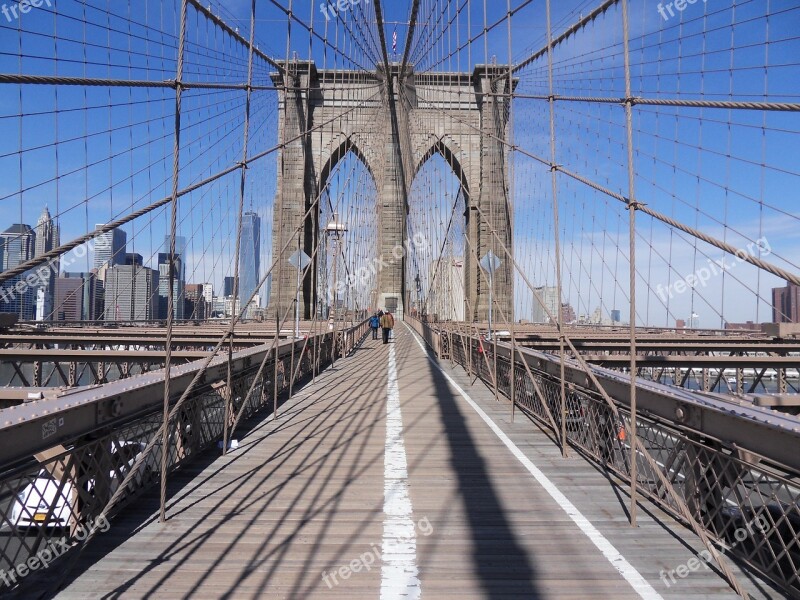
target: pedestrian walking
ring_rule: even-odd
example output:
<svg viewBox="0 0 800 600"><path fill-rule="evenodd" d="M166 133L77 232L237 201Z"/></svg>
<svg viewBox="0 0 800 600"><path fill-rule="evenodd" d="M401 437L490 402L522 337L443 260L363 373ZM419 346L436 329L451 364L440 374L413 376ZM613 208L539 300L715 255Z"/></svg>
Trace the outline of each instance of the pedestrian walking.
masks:
<svg viewBox="0 0 800 600"><path fill-rule="evenodd" d="M370 318L369 323L370 327L372 330L372 339L377 341L378 337L378 330L380 327L380 318L379 313L376 313Z"/></svg>
<svg viewBox="0 0 800 600"><path fill-rule="evenodd" d="M380 318L380 324L382 329L383 339L383 344L388 344L390 334L394 326L394 319L391 313L387 311Z"/></svg>

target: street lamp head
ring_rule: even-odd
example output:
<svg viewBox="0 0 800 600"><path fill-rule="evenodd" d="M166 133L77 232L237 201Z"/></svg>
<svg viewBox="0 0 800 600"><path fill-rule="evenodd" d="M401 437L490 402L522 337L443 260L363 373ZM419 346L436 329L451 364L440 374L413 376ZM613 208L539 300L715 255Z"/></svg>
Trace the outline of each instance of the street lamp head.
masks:
<svg viewBox="0 0 800 600"><path fill-rule="evenodd" d="M325 229L330 233L343 233L347 231L347 227L345 223L340 223L338 213L334 212L332 220L327 225Z"/></svg>

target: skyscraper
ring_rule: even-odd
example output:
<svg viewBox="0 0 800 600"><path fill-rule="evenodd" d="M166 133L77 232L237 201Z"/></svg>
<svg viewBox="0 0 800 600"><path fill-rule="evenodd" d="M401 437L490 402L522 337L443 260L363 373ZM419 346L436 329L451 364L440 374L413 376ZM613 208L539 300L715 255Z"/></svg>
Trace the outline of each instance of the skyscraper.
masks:
<svg viewBox="0 0 800 600"><path fill-rule="evenodd" d="M800 286L788 282L787 287L772 289L773 307L773 323L800 323Z"/></svg>
<svg viewBox="0 0 800 600"><path fill-rule="evenodd" d="M125 260L127 236L126 232L120 229L114 229L110 231L102 234L95 239L95 245L94 268L99 269L107 264L111 266L119 264L124 264ZM100 223L96 228L103 227Z"/></svg>
<svg viewBox="0 0 800 600"><path fill-rule="evenodd" d="M35 256L39 256L55 248L60 245L60 238L59 227L53 220L46 205L37 222L36 229Z"/></svg>
<svg viewBox="0 0 800 600"><path fill-rule="evenodd" d="M82 297L80 301L75 300L75 305L80 307L81 311L78 320L88 321L103 320L104 304L103 284L94 272L76 272L70 273L66 272L56 280L56 299L54 315L54 319L61 320L60 314L62 302L72 302L71 295L78 294ZM74 282L81 283L78 287Z"/></svg>
<svg viewBox="0 0 800 600"><path fill-rule="evenodd" d="M137 253L125 253L123 258L119 264L130 266L136 266L140 267L144 266L143 258L141 254Z"/></svg>
<svg viewBox="0 0 800 600"><path fill-rule="evenodd" d="M54 309L55 281L59 273L59 261L55 260L50 263L48 268L49 274L45 277L40 277L37 286L37 293L41 298L41 302L37 303L36 320L51 320ZM46 205L36 224L35 258L55 249L60 243L59 228L53 221Z"/></svg>
<svg viewBox="0 0 800 600"><path fill-rule="evenodd" d="M193 320L205 320L207 315L203 284L187 284L185 287L185 308L184 310L185 318Z"/></svg>
<svg viewBox="0 0 800 600"><path fill-rule="evenodd" d="M83 320L84 308L84 292L83 294L84 281L82 278L72 277L60 277L55 280L55 299L53 321L78 321Z"/></svg>
<svg viewBox="0 0 800 600"><path fill-rule="evenodd" d="M260 235L261 219L255 212L248 212L243 215L241 246L239 261L239 298L242 303L246 302L254 292L258 292L257 287L260 280Z"/></svg>
<svg viewBox="0 0 800 600"><path fill-rule="evenodd" d="M234 282L234 277L230 276L226 276L224 279L223 292L224 290L223 296L227 297L233 295Z"/></svg>
<svg viewBox="0 0 800 600"><path fill-rule="evenodd" d="M157 318L158 306L158 271L140 266L134 263L123 265L115 265L107 270L105 284L105 299L104 318L108 321L134 321L153 320Z"/></svg>
<svg viewBox="0 0 800 600"><path fill-rule="evenodd" d="M167 320L168 314L169 288L170 277L169 270L169 253L158 253L158 272L159 276L158 285L158 318ZM184 319L184 302L185 298L184 281L181 275L184 271L182 256L176 253L175 262L175 269L172 292L173 298L173 318L179 320Z"/></svg>
<svg viewBox="0 0 800 600"><path fill-rule="evenodd" d="M439 320L463 321L465 312L464 287L464 262L462 257L446 257L431 265L429 278L428 280L430 285L427 309L429 314L437 316Z"/></svg>
<svg viewBox="0 0 800 600"><path fill-rule="evenodd" d="M34 270L24 274L16 276L5 282L0 290L0 312L10 312L18 315L21 320L33 320L35 316L37 285L31 285L30 281L36 281L38 276ZM14 224L0 235L0 255L2 259L0 266L0 272L16 267L34 257L36 234L28 224Z"/></svg>
<svg viewBox="0 0 800 600"><path fill-rule="evenodd" d="M185 262L186 250L186 238L182 236L175 236L175 255L181 259L181 267L176 273L176 278L180 278L185 284L186 276L186 266ZM171 235L166 235L164 240L163 253L168 254L170 250Z"/></svg>
<svg viewBox="0 0 800 600"><path fill-rule="evenodd" d="M203 295L206 303L210 305L213 301L214 292L214 288L212 283L207 282L203 284Z"/></svg>
<svg viewBox="0 0 800 600"><path fill-rule="evenodd" d="M534 289L542 300L544 307L534 296L533 301L533 308L532 323L551 323L550 317L557 318L560 304L557 287L538 287Z"/></svg>

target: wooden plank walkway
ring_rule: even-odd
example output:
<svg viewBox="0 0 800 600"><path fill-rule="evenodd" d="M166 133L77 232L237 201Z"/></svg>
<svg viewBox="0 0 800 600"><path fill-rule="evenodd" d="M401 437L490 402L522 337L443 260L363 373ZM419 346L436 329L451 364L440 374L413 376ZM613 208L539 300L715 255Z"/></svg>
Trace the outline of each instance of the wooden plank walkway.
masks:
<svg viewBox="0 0 800 600"><path fill-rule="evenodd" d="M260 421L229 457L211 457L172 477L167 524L158 524L155 493L131 509L87 549L61 598L382 598L683 598L735 598L727 584L714 572L703 568L667 586L659 574L687 563L700 549L693 536L661 512L645 504L637 529L628 526L625 510L628 500L624 492L580 457L563 458L549 439L524 417L511 424L508 403L496 401L482 384L471 386L463 371L442 362L443 369L592 524L600 537L622 554L629 579L643 578L637 590L620 572L620 562L609 560L428 358L409 329L400 323L392 344L369 340L353 356L337 363L285 405L278 418ZM756 598L777 598L781 595L743 576ZM387 440L387 402L391 409L394 393L401 409L389 414ZM408 539L397 545L398 532ZM392 434L402 421L401 435Z"/></svg>

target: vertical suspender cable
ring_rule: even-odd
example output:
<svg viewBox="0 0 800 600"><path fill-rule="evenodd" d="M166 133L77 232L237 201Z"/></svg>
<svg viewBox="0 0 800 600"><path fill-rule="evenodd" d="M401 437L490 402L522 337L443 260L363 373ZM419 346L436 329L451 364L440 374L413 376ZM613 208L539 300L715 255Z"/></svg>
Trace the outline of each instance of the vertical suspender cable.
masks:
<svg viewBox="0 0 800 600"><path fill-rule="evenodd" d="M627 167L629 183L628 205L629 217L629 251L630 279L629 283L630 309L630 402L631 409L630 430L631 463L630 461L631 483L630 523L634 528L637 523L637 455L636 444L637 434L636 421L637 417L636 376L637 369L636 324L636 219L637 203L635 199L635 181L632 114L633 108L631 81L628 0L621 0L622 11L625 79L625 104L627 139Z"/></svg>
<svg viewBox="0 0 800 600"><path fill-rule="evenodd" d="M249 142L254 46L256 0L251 0L250 33L248 51L248 68L243 139L243 156L240 174L240 187L237 232L235 245L234 258L233 305L234 313L236 310L236 300L240 295L240 289L241 240L243 225L243 212L246 189L247 175L248 146ZM233 415L232 403L233 399L232 378L232 359L235 333L235 329L231 329L228 341L227 390L224 416L223 443L222 453L227 455L229 431ZM240 311L249 308L240 306ZM258 231L251 234L258 235Z"/></svg>
<svg viewBox="0 0 800 600"><path fill-rule="evenodd" d="M181 5L176 78L174 150L172 180L171 216L169 259L169 283L167 309L167 326L165 352L165 366L163 416L163 431L161 465L160 522L163 523L167 520L165 511L167 475L169 460L169 439L170 431L169 422L170 378L173 324L173 292L175 276L175 263L177 206L179 182L182 85L187 13L187 0L182 0Z"/></svg>
<svg viewBox="0 0 800 600"><path fill-rule="evenodd" d="M565 368L565 341L563 327L563 298L562 263L560 237L557 171L554 167L556 162L555 102L553 76L553 56L551 0L546 0L546 14L549 98L551 165L551 175L553 214L553 226L557 296L557 301L555 317L559 336L560 378L560 429L559 436L561 444L562 455L565 459L568 455L566 439L566 409Z"/></svg>

